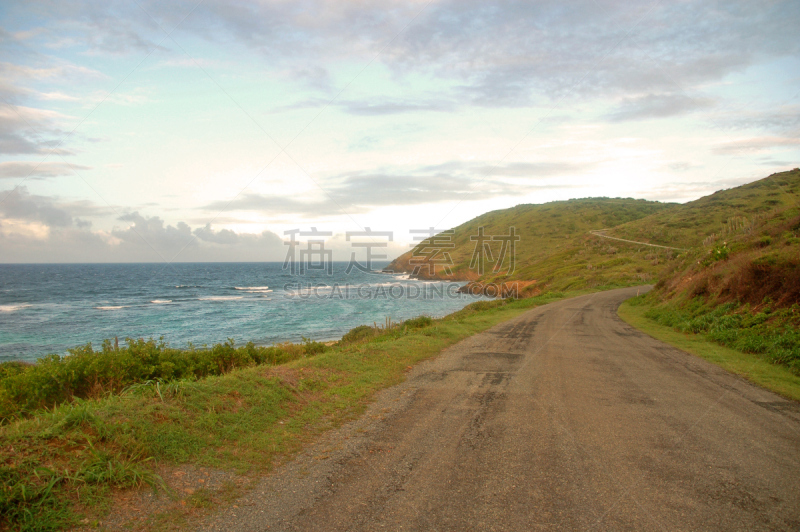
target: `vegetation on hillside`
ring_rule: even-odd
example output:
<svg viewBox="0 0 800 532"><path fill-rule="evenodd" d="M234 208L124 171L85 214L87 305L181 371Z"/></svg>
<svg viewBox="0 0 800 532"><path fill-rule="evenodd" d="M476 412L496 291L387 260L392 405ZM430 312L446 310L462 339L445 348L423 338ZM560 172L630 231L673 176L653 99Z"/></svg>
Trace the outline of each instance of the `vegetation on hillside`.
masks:
<svg viewBox="0 0 800 532"><path fill-rule="evenodd" d="M670 209L614 227L607 234L627 239L682 248L709 248L711 243L725 241L729 235L753 234L777 216L791 215L790 210L797 207L800 196L800 168L779 173L739 187L719 191L686 204L673 205Z"/></svg>
<svg viewBox="0 0 800 532"><path fill-rule="evenodd" d="M685 331L704 334L711 340L800 371L800 347L797 334L800 299L800 169L776 174L740 187L721 191L685 204L662 204L640 200L597 198L517 207L491 212L455 228L452 238L454 246L449 252L453 262L452 278L472 280L477 289L485 291L493 283L504 288L513 280L527 281L519 295L534 294L547 289L573 289L601 285L658 284L646 301L654 307L646 314L660 323ZM481 276L475 271L473 257L480 228L487 234L505 234L514 225L520 237L516 251L516 267L509 273L505 263L495 272L490 262ZM419 255L431 242L424 242L388 267L411 272L414 254ZM613 240L602 235L630 241Z"/></svg>
<svg viewBox="0 0 800 532"><path fill-rule="evenodd" d="M588 231L610 227L636 220L670 209L676 205L628 198L588 198L534 205L520 205L513 208L489 212L455 228L449 240L444 234L434 240L452 242L453 248L443 248L452 260L451 275L447 274L441 263L431 268L425 266L428 261L424 258L419 273L421 278L436 277L496 284L512 281L537 281L536 285L527 289L527 294L533 295L545 289L558 290L590 288L611 283L622 286L651 280L666 260L674 256L674 251L643 247L630 247L592 235ZM509 236L511 226L520 239L515 246L513 271L509 271L511 255L501 253L502 240L488 242L488 254L478 241L481 229L486 236ZM413 250L401 256L385 269L412 273L431 241L424 241ZM473 260L476 250L484 259L482 276L477 261ZM435 258L441 261L441 253Z"/></svg>
<svg viewBox="0 0 800 532"><path fill-rule="evenodd" d="M670 241L692 246L692 250L673 261L662 271L655 289L645 300L652 307L645 315L659 323L687 332L700 334L712 341L787 367L800 375L800 169L789 172L780 173L742 187L723 191L679 207L667 214L660 214L638 221L615 228L614 234L628 238L648 236L653 240L664 241L662 227L670 223ZM692 220L689 225L680 220ZM683 217L674 216L679 210Z"/></svg>

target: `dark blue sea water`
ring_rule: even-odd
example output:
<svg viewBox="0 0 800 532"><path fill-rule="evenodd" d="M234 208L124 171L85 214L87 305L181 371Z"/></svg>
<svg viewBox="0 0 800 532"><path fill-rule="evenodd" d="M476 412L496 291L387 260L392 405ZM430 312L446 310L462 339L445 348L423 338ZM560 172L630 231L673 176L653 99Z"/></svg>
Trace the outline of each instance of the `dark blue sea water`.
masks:
<svg viewBox="0 0 800 532"><path fill-rule="evenodd" d="M355 270L346 275L346 263L333 263L332 274L316 269L293 275L279 263L180 263L176 264L108 264L0 265L0 360L32 360L49 353L65 353L67 349L90 342L97 348L105 338L163 338L173 347L185 347L189 341L197 346L216 343L232 338L240 345L249 341L265 345L283 341L299 341L302 336L318 340L336 339L353 327L364 324L383 323L387 316L396 321L424 314L439 317L460 309L476 298L456 293L459 284L414 281L405 276ZM384 264L372 264L375 270Z"/></svg>

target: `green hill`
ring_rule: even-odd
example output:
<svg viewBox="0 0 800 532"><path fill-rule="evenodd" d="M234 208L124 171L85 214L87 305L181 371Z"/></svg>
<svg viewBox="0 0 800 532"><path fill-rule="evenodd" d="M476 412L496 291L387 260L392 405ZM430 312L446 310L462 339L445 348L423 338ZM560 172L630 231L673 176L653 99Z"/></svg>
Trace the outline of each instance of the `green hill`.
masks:
<svg viewBox="0 0 800 532"><path fill-rule="evenodd" d="M612 228L607 234L621 238L683 248L696 248L718 237L750 230L754 226L762 225L787 210L797 206L800 199L800 170L795 170L774 174L765 178L736 188L721 190L703 198Z"/></svg>
<svg viewBox="0 0 800 532"><path fill-rule="evenodd" d="M455 228L450 235L442 234L419 245L390 264L388 270L416 273L418 277L470 281L484 285L524 280L528 294L546 289L555 290L590 288L603 285L627 285L662 280L662 285L677 286L693 263L707 263L706 256L725 241L732 259L747 250L747 257L740 261L775 261L777 270L791 270L792 254L797 257L797 225L793 220L800 203L800 170L794 169L736 188L721 191L685 204L670 204L625 198L590 198L515 207L486 213ZM482 272L475 255L481 250L480 229L486 237L508 235L512 226L519 239L516 244L514 265L509 259L510 250L501 258L502 240L486 241L492 257L485 254ZM764 292L780 290L781 283L772 272L768 289L754 291L749 300ZM728 284L731 298L739 297L749 277L741 276L740 288ZM769 267L758 262L758 266L746 266L760 272ZM441 248L438 254L431 254L431 248ZM797 300L790 290L788 301ZM768 249L767 238L776 244ZM735 259L725 264L739 264Z"/></svg>
<svg viewBox="0 0 800 532"><path fill-rule="evenodd" d="M612 241L591 235L590 230L616 226L675 208L678 205L626 198L586 198L540 204L528 204L486 213L454 229L451 237L441 233L432 241L425 241L390 264L387 270L413 273L415 265L422 265L417 274L420 278L437 278L483 282L536 281L537 289L546 286L552 289L582 288L612 283L626 284L651 280L668 252L651 248L622 248ZM491 255L484 254L482 275L474 256L482 247L477 245L481 227L487 237L509 235L511 226L519 237L515 247L513 268L510 259L510 250L501 258L502 241L489 241ZM426 248L439 247L442 242L452 242L452 249L441 246L442 252L435 258L441 262L430 268ZM449 274L443 267L447 261L441 259L444 252L449 253L451 266Z"/></svg>

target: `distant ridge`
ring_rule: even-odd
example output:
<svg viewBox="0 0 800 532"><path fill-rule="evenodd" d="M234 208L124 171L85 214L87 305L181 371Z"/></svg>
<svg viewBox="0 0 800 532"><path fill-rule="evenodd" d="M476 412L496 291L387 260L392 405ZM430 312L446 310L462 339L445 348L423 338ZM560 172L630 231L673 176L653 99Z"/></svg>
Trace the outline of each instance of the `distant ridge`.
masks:
<svg viewBox="0 0 800 532"><path fill-rule="evenodd" d="M793 219L800 204L800 169L772 175L749 184L715 193L685 204L665 203L627 198L586 198L535 205L527 204L486 213L455 228L449 238L439 234L434 243L446 240L453 246L430 258L430 241L423 242L388 265L385 270L414 273L419 277L468 281L480 285L507 283L513 281L528 281L525 295L535 294L545 289L556 290L590 288L605 285L625 285L657 282L689 260L695 260L721 237L749 228L784 228L779 222ZM496 271L500 241L490 241L491 261L486 255L482 273L477 266L477 243L481 243L480 228L485 236L506 236L512 226L520 239L516 244L514 268L510 268L508 257ZM792 233L790 222L783 232ZM443 252L448 252L449 262L444 260Z"/></svg>

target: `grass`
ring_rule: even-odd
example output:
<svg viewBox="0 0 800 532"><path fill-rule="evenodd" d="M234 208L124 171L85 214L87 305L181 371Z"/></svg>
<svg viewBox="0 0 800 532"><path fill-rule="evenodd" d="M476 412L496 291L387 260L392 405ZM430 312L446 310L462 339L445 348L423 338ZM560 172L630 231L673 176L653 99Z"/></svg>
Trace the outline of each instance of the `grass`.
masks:
<svg viewBox="0 0 800 532"><path fill-rule="evenodd" d="M180 390L180 380L192 380L227 373L237 368L266 364L275 365L307 355L323 352L324 344L307 340L302 345L287 343L266 347L256 346L252 343L237 348L232 339L209 348L197 349L193 347L184 350L171 348L162 342L128 339L126 347L113 346L107 340L100 351L95 351L90 344L69 350L68 356L51 355L41 358L34 364L10 362L0 364L0 423L16 418L23 417L43 408L50 408L77 398L83 399L118 393L128 387L151 386L160 396L163 383L165 393L171 393L171 389Z"/></svg>
<svg viewBox="0 0 800 532"><path fill-rule="evenodd" d="M513 208L488 212L455 228L451 239L453 248L444 248L452 259L452 276L446 276L440 266L437 276L486 283L536 280L539 290L574 290L610 284L639 284L664 277L665 273L706 261L708 255L728 244L730 253L735 254L744 248L756 248L751 257L762 262L755 264L752 277L769 276L768 269L777 270L772 278L778 279L786 268L774 267L770 261L797 266L797 248L800 243L800 227L792 220L800 206L800 169L775 174L744 186L721 191L685 204L667 204L627 198L588 198L534 205L519 205ZM491 242L493 258L485 262L485 271L481 274L472 260L477 241L472 240L483 226L485 235L507 235L512 225L521 239L516 243L515 270L508 273L508 258L496 274L492 269L501 255L499 242ZM430 242L422 242L418 247L396 259L388 268L400 271L412 271L410 261L413 253L424 254ZM684 252L610 240L588 233L594 229L607 229L607 235L639 242L689 249ZM444 255L438 254L434 258L441 261Z"/></svg>
<svg viewBox="0 0 800 532"><path fill-rule="evenodd" d="M154 464L176 466L183 464L231 470L257 476L282 462L323 431L336 426L362 412L377 391L402 381L409 367L439 353L443 348L539 305L576 294L550 293L529 299L478 302L442 319L418 318L406 326L389 322L365 335L359 332L322 353L306 355L279 365L254 365L195 380L181 379L167 382L148 380L126 388L124 392L86 399L75 398L49 409L40 409L0 427L0 530L58 530L102 519L114 490L145 486L164 490L164 482L154 474ZM196 496L187 502L202 509L212 498Z"/></svg>
<svg viewBox="0 0 800 532"><path fill-rule="evenodd" d="M800 198L800 168L789 171L778 173L757 181L735 188L718 191L708 196L619 225L610 231L609 235L627 239L683 248L693 248L701 246L707 238L722 240L733 235L757 231L762 224L787 209L798 206Z"/></svg>
<svg viewBox="0 0 800 532"><path fill-rule="evenodd" d="M756 354L744 352L720 345L700 334L680 331L671 326L663 325L646 316L652 307L642 297L632 298L621 305L618 312L620 317L629 324L655 338L711 362L760 386L788 398L800 401L800 377L788 368L771 362Z"/></svg>
<svg viewBox="0 0 800 532"><path fill-rule="evenodd" d="M516 280L536 280L539 287L547 285L547 290L578 290L616 283L620 285L644 282L653 278L674 255L673 251L642 247L621 246L612 241L589 234L590 230L610 227L644 218L673 208L678 205L626 198L586 198L535 205L523 205L487 213L456 227L452 235L453 249L445 249L451 258L453 278L498 283ZM508 235L510 226L521 239L515 244L515 269L509 275L510 251L496 274L492 269L502 257L499 240L490 242L492 257L485 253L484 274L479 276L477 263L471 263L477 241L470 239L478 234L482 226L486 236ZM389 265L388 269L410 271L411 250ZM424 241L416 250L421 250L427 245ZM440 267L436 273L444 274ZM423 267L422 274L428 273Z"/></svg>

